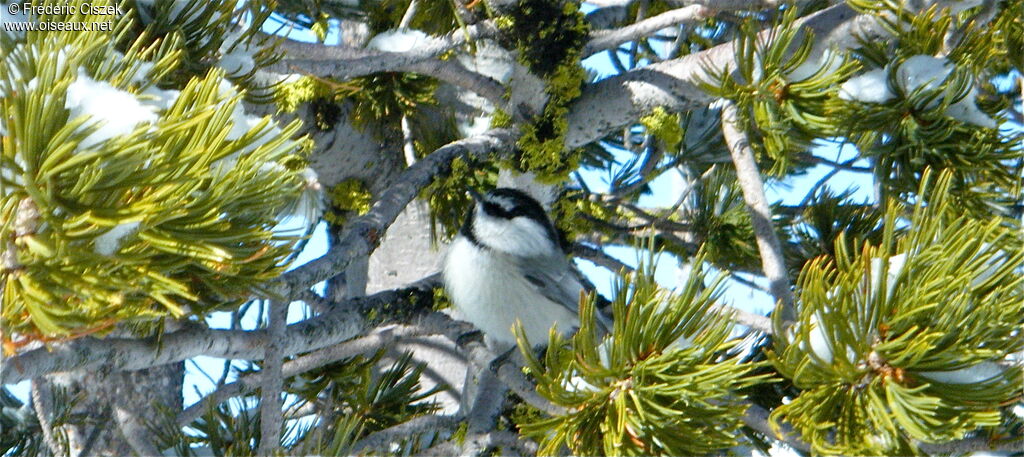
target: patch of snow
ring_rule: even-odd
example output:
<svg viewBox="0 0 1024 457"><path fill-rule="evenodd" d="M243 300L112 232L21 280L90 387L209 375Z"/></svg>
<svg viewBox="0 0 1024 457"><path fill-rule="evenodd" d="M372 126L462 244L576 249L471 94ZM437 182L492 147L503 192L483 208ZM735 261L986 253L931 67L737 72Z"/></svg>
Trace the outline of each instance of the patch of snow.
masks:
<svg viewBox="0 0 1024 457"><path fill-rule="evenodd" d="M857 101L865 103L884 103L895 98L895 95L889 87L887 82L888 77L885 69L875 69L855 77L851 78L841 85L839 93L839 97L844 100Z"/></svg>
<svg viewBox="0 0 1024 457"><path fill-rule="evenodd" d="M924 55L915 55L905 60L896 71L896 81L906 93L910 93L924 86L925 90L932 91L940 89L944 83L949 77L955 68L947 59Z"/></svg>
<svg viewBox="0 0 1024 457"><path fill-rule="evenodd" d="M105 256L110 256L119 249L122 239L127 236L137 231L140 222L131 222L127 223L119 224L111 229L107 232L95 238L94 243L94 251Z"/></svg>
<svg viewBox="0 0 1024 457"><path fill-rule="evenodd" d="M366 44L366 48L388 52L399 53L405 52L432 44L434 39L421 31L413 29L395 29L383 32L375 36Z"/></svg>
<svg viewBox="0 0 1024 457"><path fill-rule="evenodd" d="M116 136L130 134L138 124L156 122L157 118L152 106L144 104L133 94L116 88L104 81L96 81L80 70L77 80L69 85L66 94L65 108L69 110L72 119L82 115L91 116L91 123L99 122L99 128L80 143L79 148L86 148L99 144Z"/></svg>
<svg viewBox="0 0 1024 457"><path fill-rule="evenodd" d="M890 298L894 290L894 283L902 270L906 262L907 254L900 254L888 258L884 271L886 280L886 296ZM882 258L875 257L871 259L870 269L871 283L872 290L876 290L880 287L883 271Z"/></svg>
<svg viewBox="0 0 1024 457"><path fill-rule="evenodd" d="M1005 368L993 362L983 362L976 365L955 370L945 371L919 372L920 375L927 378L938 382L952 384L973 384L989 380L1002 374Z"/></svg>
<svg viewBox="0 0 1024 457"><path fill-rule="evenodd" d="M479 116L472 118L472 122L459 122L457 127L460 133L463 137L468 137L481 134L489 130L492 118L489 114L484 116Z"/></svg>
<svg viewBox="0 0 1024 457"><path fill-rule="evenodd" d="M951 14L955 15L960 13L964 11L978 6L983 4L983 0L963 0L950 5Z"/></svg>
<svg viewBox="0 0 1024 457"><path fill-rule="evenodd" d="M180 94L179 90L163 90L153 85L140 93L141 97L140 102L151 107L157 111L165 111L169 109L173 106Z"/></svg>
<svg viewBox="0 0 1024 457"><path fill-rule="evenodd" d="M962 99L948 107L945 114L953 118L966 123L988 128L998 128L998 123L977 107L976 102L978 93L976 88L972 87L969 93Z"/></svg>
<svg viewBox="0 0 1024 457"><path fill-rule="evenodd" d="M255 66L254 54L259 51L259 47L244 41L241 36L240 32L232 30L225 34L225 38L220 47L221 57L217 65L224 70L229 77L237 78L251 73Z"/></svg>
<svg viewBox="0 0 1024 457"><path fill-rule="evenodd" d="M463 66L472 71L495 80L503 84L508 83L514 72L514 58L511 53L489 40L478 41L476 53L472 55L460 54L457 58Z"/></svg>
<svg viewBox="0 0 1024 457"><path fill-rule="evenodd" d="M563 386L566 390L574 392L598 392L599 390L597 387L589 383L580 376L573 376L563 381Z"/></svg>
<svg viewBox="0 0 1024 457"><path fill-rule="evenodd" d="M927 90L932 91L941 89L956 67L947 59L924 55L916 55L907 59L897 70L897 80L905 92L909 93L923 86ZM997 122L977 108L976 101L978 93L975 87L971 87L969 93L963 98L947 108L945 115L964 122L984 127L997 128Z"/></svg>
<svg viewBox="0 0 1024 457"><path fill-rule="evenodd" d="M843 61L841 56L831 50L826 48L818 58L810 57L802 64L787 74L785 79L795 82L804 81L819 72L822 72L822 76L826 76L833 73L841 67Z"/></svg>

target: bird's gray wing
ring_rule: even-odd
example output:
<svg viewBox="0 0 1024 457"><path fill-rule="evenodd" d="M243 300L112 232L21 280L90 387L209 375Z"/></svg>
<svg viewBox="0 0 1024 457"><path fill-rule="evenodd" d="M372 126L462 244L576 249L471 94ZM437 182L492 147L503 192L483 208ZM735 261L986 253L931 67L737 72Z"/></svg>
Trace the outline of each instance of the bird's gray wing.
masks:
<svg viewBox="0 0 1024 457"><path fill-rule="evenodd" d="M584 288L567 258L558 255L538 257L523 257L516 260L521 273L543 296L564 307L574 314L578 313L580 295ZM605 316L597 312L597 321L603 332L610 332L610 324Z"/></svg>

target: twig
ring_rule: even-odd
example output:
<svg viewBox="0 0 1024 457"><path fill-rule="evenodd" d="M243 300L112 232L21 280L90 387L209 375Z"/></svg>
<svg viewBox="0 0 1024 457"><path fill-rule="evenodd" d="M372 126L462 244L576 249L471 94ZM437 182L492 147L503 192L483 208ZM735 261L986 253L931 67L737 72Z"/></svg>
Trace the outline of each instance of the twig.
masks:
<svg viewBox="0 0 1024 457"><path fill-rule="evenodd" d="M784 321L793 321L796 317L793 294L790 288L790 281L787 274L782 248L772 223L771 211L766 198L763 184L752 149L745 133L741 130L737 108L732 102L726 102L722 110L722 122L723 134L731 154L737 173L738 181L751 217L757 243L762 260L762 267L770 285L770 289L776 301L782 304L781 317Z"/></svg>
<svg viewBox="0 0 1024 457"><path fill-rule="evenodd" d="M572 247L573 255L588 260L613 272L617 273L621 271L632 272L634 268L608 254L602 250L584 244L574 243Z"/></svg>
<svg viewBox="0 0 1024 457"><path fill-rule="evenodd" d="M116 401L116 405L113 408L113 417L125 440L136 454L140 456L158 456L162 454L156 446L152 435L133 411L123 405L121 401ZM102 428L97 424L97 429Z"/></svg>
<svg viewBox="0 0 1024 457"><path fill-rule="evenodd" d="M276 452L281 442L281 392L284 386L284 376L281 371L284 355L285 326L288 320L288 302L270 301L270 310L267 317L267 340L264 347L266 352L263 359L260 399L260 445L256 455L271 455Z"/></svg>
<svg viewBox="0 0 1024 457"><path fill-rule="evenodd" d="M55 439L53 425L51 418L52 414L52 410L51 400L53 399L50 381L42 377L37 377L31 381L31 398L37 419L39 422L42 433L43 441L50 450L54 456L66 455L66 452L60 442Z"/></svg>
<svg viewBox="0 0 1024 457"><path fill-rule="evenodd" d="M0 366L0 383L11 384L53 372L87 369L101 369L108 372L137 370L179 361L201 355L221 358L257 360L263 358L266 330L242 331L220 330L193 327L163 335L159 343L147 339L125 338L99 338L88 337L69 342L57 343L47 348L39 348L5 360ZM430 292L421 289L426 281L415 283L409 288L383 291L369 296L352 298L332 307L330 312L287 326L283 356L320 349L362 334L366 329L362 313L391 305L391 309L400 309L407 313L406 318L430 303L423 297Z"/></svg>
<svg viewBox="0 0 1024 457"><path fill-rule="evenodd" d="M498 447L507 447L515 449L526 456L536 454L537 446L530 442L522 440L516 433L505 431L494 431L485 433L469 434L461 441L453 439L441 443L421 452L418 456L451 456L455 455L466 456L475 456L484 455L488 450Z"/></svg>
<svg viewBox="0 0 1024 457"><path fill-rule="evenodd" d="M401 338L425 334L420 328L415 326L397 326L390 325L373 330L362 337L357 338L298 357L282 365L282 376L287 378L309 371L342 359L373 352L396 342ZM180 413L176 419L179 426L187 425L200 416L205 410L230 398L240 395L262 383L264 378L261 373L255 373L243 377L212 392Z"/></svg>
<svg viewBox="0 0 1024 457"><path fill-rule="evenodd" d="M743 422L752 429L762 434L779 440L796 449L807 453L811 453L811 447L797 436L795 431L787 424L783 424L780 430L781 436L776 434L769 421L769 412L757 404L750 403L743 417Z"/></svg>
<svg viewBox="0 0 1024 457"><path fill-rule="evenodd" d="M430 415L418 417L394 426L372 433L353 444L350 453L360 453L364 450L379 450L394 442L406 439L423 433L430 432L441 434L455 430L463 419L458 416L450 416Z"/></svg>

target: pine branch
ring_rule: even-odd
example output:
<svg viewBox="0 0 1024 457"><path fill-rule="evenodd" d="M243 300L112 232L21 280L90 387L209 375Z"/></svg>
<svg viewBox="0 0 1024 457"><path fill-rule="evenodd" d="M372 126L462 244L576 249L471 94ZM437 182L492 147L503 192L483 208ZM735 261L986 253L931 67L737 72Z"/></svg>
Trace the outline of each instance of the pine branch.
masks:
<svg viewBox="0 0 1024 457"><path fill-rule="evenodd" d="M680 112L705 107L716 100L698 87L699 82L708 79L705 68L735 68L736 40L676 59L638 68L587 86L580 97L571 105L566 146L570 148L579 147L599 139L609 132L632 123L641 116L660 106L670 112ZM815 59L827 49L834 47L839 50L852 49L861 46L858 38L871 41L891 36L874 15L860 15L843 2L799 19L794 25L815 34L814 48L811 55ZM925 9L932 4L947 5L949 1L922 2L921 9ZM761 36L768 36L773 30L764 30ZM715 9L722 9L716 2Z"/></svg>
<svg viewBox="0 0 1024 457"><path fill-rule="evenodd" d="M463 419L458 416L429 415L418 417L386 429L374 432L354 443L350 451L354 454L358 454L362 451L369 451L383 448L391 443L407 439L414 436L426 433L433 433L440 434L449 433L455 430Z"/></svg>
<svg viewBox="0 0 1024 457"><path fill-rule="evenodd" d="M11 384L53 372L79 370L99 370L109 372L137 370L179 361L201 355L230 359L260 360L264 355L263 346L267 340L266 330L247 331L210 329L203 327L195 327L162 335L159 342L148 339L128 338L104 338L86 337L67 342L56 343L47 348L38 348L4 360L0 368L0 383ZM330 312L288 326L284 337L285 343L282 350L284 356L317 350L360 335L366 331L363 313L376 309L381 309L386 305L411 313L421 306L423 290L415 286L409 288L384 291L369 296L352 298L332 306Z"/></svg>
<svg viewBox="0 0 1024 457"><path fill-rule="evenodd" d="M261 438L257 455L270 455L276 452L279 446L282 421L282 402L281 395L283 388L282 364L286 322L289 307L287 302L270 301L269 306L267 335L268 339L265 344L265 354L262 369L260 412L261 418Z"/></svg>
<svg viewBox="0 0 1024 457"><path fill-rule="evenodd" d="M522 440L516 433L504 431L494 431L485 433L469 434L462 439L453 439L440 443L416 455L423 457L432 456L449 456L453 455L468 456L474 456L487 455L487 451L498 447L515 449L522 455L536 455L537 447L534 443Z"/></svg>
<svg viewBox="0 0 1024 457"><path fill-rule="evenodd" d="M605 31L604 30L592 32L590 41L584 47L582 55L586 57L608 49L614 49L621 44L643 38L665 28L677 25L698 23L709 17L710 9L702 5L693 5L672 10L618 29Z"/></svg>
<svg viewBox="0 0 1024 457"><path fill-rule="evenodd" d="M424 328L417 326L402 326L386 325L369 332L364 336L350 340L300 356L282 365L282 376L286 378L310 371L342 359L375 352L381 348L390 346L403 338L426 335ZM176 420L179 426L186 426L204 413L207 409L228 399L242 394L264 383L262 373L255 373L240 378L219 388L203 397L200 401L190 406L180 413Z"/></svg>
<svg viewBox="0 0 1024 457"><path fill-rule="evenodd" d="M751 216L752 223L765 275L769 281L771 291L776 301L782 303L781 318L786 321L792 321L796 319L795 302L787 273L783 251L772 222L771 210L764 193L764 188L755 157L745 133L741 130L736 106L731 102L727 102L722 110L722 125L724 137L729 148L735 165L738 181Z"/></svg>
<svg viewBox="0 0 1024 457"><path fill-rule="evenodd" d="M156 446L154 438L133 409L124 405L119 401L113 408L112 415L124 439L138 456L148 456L163 455Z"/></svg>

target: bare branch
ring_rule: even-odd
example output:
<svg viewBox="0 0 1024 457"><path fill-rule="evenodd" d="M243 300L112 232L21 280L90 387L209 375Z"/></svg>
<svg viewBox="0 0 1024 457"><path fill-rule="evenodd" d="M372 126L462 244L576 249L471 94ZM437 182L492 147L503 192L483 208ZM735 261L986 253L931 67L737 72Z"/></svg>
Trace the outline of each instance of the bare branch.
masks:
<svg viewBox="0 0 1024 457"><path fill-rule="evenodd" d="M381 449L394 442L400 441L426 432L439 433L450 432L456 429L461 422L462 418L457 416L449 416L432 415L418 417L394 426L371 434L354 443L350 451L355 454L359 454L362 450L370 450Z"/></svg>
<svg viewBox="0 0 1024 457"><path fill-rule="evenodd" d="M201 355L221 358L258 360L263 358L268 336L266 330L246 331L220 330L194 327L163 335L159 342L145 339L88 337L33 350L4 360L0 368L0 383L12 384L48 373L85 369L109 372L141 369L179 361ZM431 292L413 288L383 291L369 296L352 298L333 306L330 312L287 326L282 352L284 356L320 349L357 336L365 332L365 321L361 313L388 305L412 314L425 306L423 295Z"/></svg>
<svg viewBox="0 0 1024 457"><path fill-rule="evenodd" d="M749 312L726 305L718 304L711 308L718 313L727 315L732 321L769 335L773 334L773 329L771 319L765 316Z"/></svg>
<svg viewBox="0 0 1024 457"><path fill-rule="evenodd" d="M155 444L154 438L150 432L131 408L127 407L119 401L113 408L113 417L118 426L124 439L136 454L140 456L157 456L162 454Z"/></svg>
<svg viewBox="0 0 1024 457"><path fill-rule="evenodd" d="M309 371L339 360L373 352L396 342L401 338L425 334L424 330L417 326L394 326L390 325L371 331L365 336L357 338L298 357L282 365L282 376L288 378ZM204 397L198 402L188 407L178 415L177 422L179 426L187 425L200 416L207 409L228 399L242 394L261 384L263 380L263 373L255 373L238 379L219 388Z"/></svg>
<svg viewBox="0 0 1024 457"><path fill-rule="evenodd" d="M32 380L31 385L31 399L33 403L33 407L42 432L43 441L50 450L52 454L57 456L66 455L66 452L61 444L54 435L53 423L51 419L53 415L53 408L51 402L53 398L50 381L43 377L39 377Z"/></svg>
<svg viewBox="0 0 1024 457"><path fill-rule="evenodd" d="M622 271L632 272L634 268L628 265L608 254L604 251L584 244L576 243L572 246L573 255L580 258L585 259L616 273Z"/></svg>
<svg viewBox="0 0 1024 457"><path fill-rule="evenodd" d="M261 396L260 403L261 431L261 438L257 455L271 455L276 452L279 446L282 421L282 402L281 395L283 387L282 360L288 310L288 302L271 301L269 305L270 309L268 315L268 336L262 368Z"/></svg>
<svg viewBox="0 0 1024 457"><path fill-rule="evenodd" d="M773 297L782 304L781 314L782 320L793 321L796 317L794 301L785 264L782 248L772 223L771 210L764 192L764 186L757 165L755 157L745 133L740 128L737 107L731 102L727 102L722 110L722 122L723 134L735 165L738 181L751 217L756 240L762 261L762 267L767 278Z"/></svg>
<svg viewBox="0 0 1024 457"><path fill-rule="evenodd" d="M1018 435L1009 437L1001 440L991 439L985 436L981 436L943 443L938 444L928 443L920 443L919 446L922 451L929 455L957 455L988 451L997 452L1019 452L1024 446L1024 438Z"/></svg>
<svg viewBox="0 0 1024 457"><path fill-rule="evenodd" d="M515 136L510 130L496 129L480 135L454 142L435 151L407 169L375 203L369 212L351 222L339 241L323 256L285 274L272 285L274 292L281 297L295 297L298 292L331 277L344 270L352 259L372 252L388 227L397 217L408 203L417 196L420 190L432 181L435 176L446 173L453 158L462 155L479 158L491 153L499 152L515 140Z"/></svg>
<svg viewBox="0 0 1024 457"><path fill-rule="evenodd" d="M454 455L467 456L474 456L485 455L488 450L498 447L514 449L525 455L534 455L538 449L534 443L523 440L514 432L502 431L494 431L485 433L467 434L463 440L454 439L441 443L422 452L417 456L450 456Z"/></svg>
<svg viewBox="0 0 1024 457"><path fill-rule="evenodd" d="M290 73L293 66L306 69L317 75L345 79L368 75L376 72L401 71L407 66L433 59L449 51L466 44L467 38L471 40L492 37L497 34L497 29L491 21L484 21L439 37L435 37L423 45L409 51L399 53L347 46L332 46L316 43L308 43L291 40L283 40L277 48L286 54L279 62L266 69L278 73Z"/></svg>
<svg viewBox="0 0 1024 457"><path fill-rule="evenodd" d="M615 48L621 44L639 39L655 33L660 30L676 25L697 23L709 17L710 10L702 5L693 5L686 7L672 10L615 30L593 32L590 40L585 46L582 52L583 56L589 56L601 51Z"/></svg>

